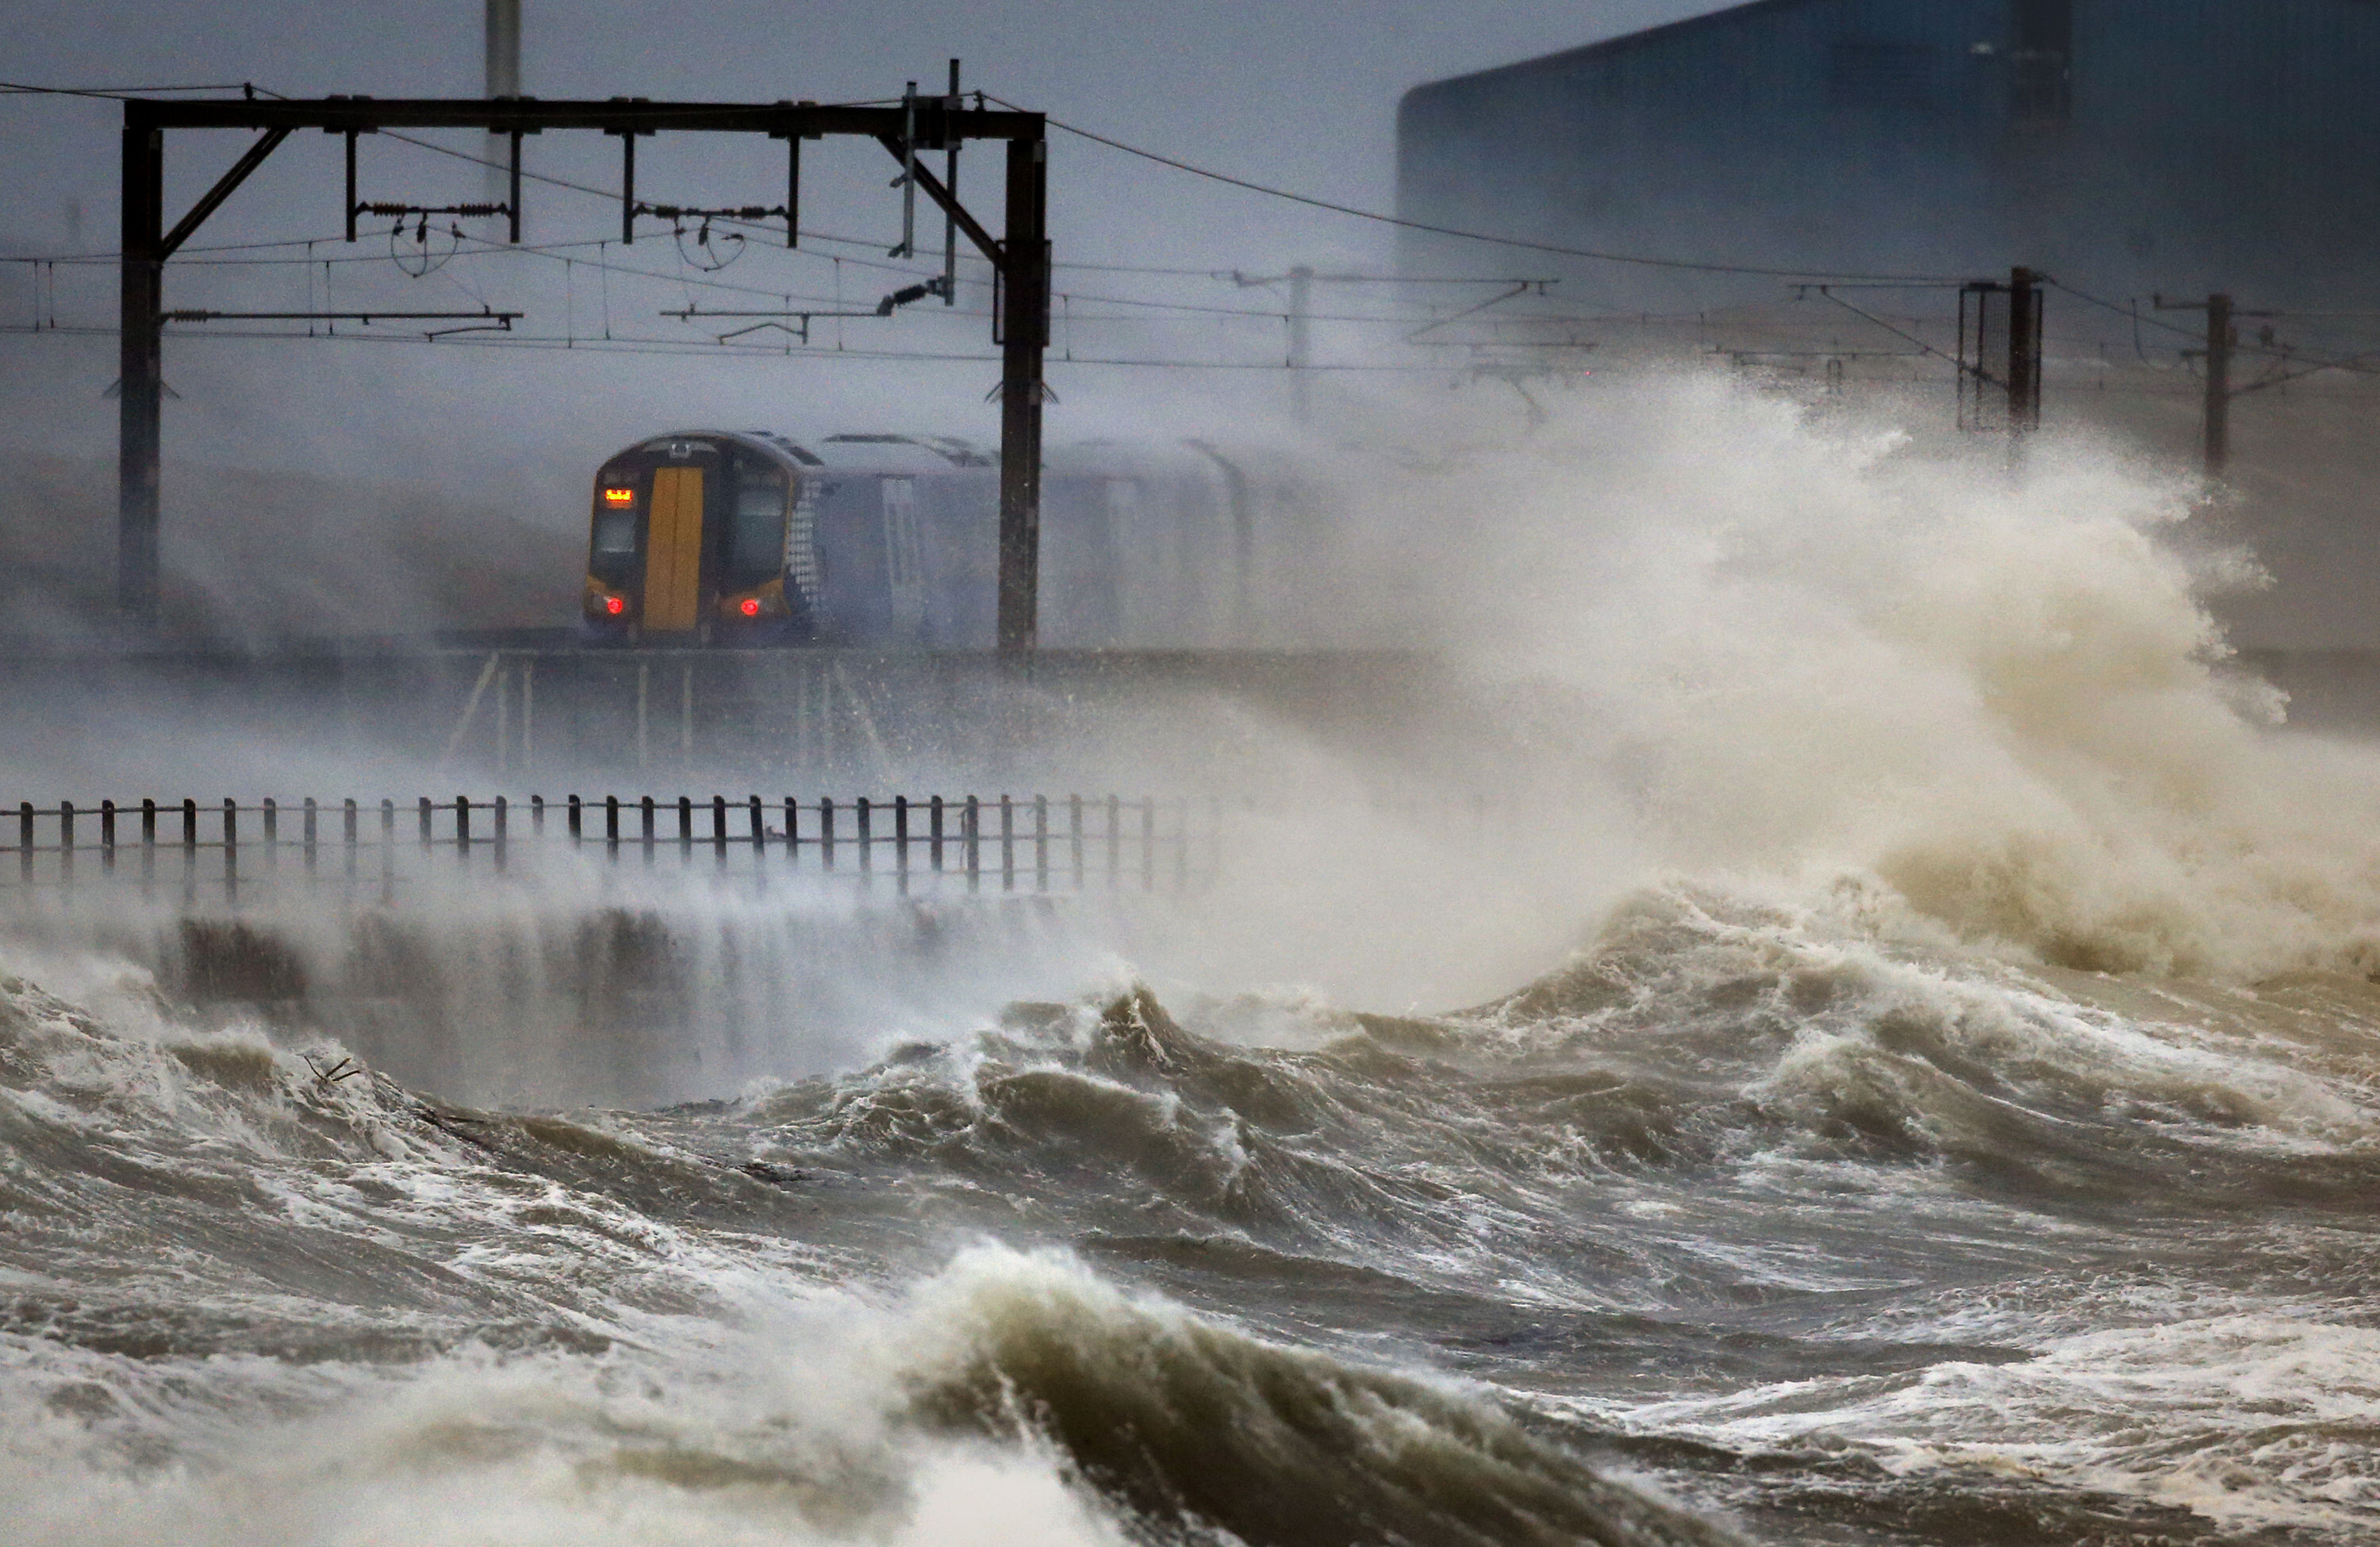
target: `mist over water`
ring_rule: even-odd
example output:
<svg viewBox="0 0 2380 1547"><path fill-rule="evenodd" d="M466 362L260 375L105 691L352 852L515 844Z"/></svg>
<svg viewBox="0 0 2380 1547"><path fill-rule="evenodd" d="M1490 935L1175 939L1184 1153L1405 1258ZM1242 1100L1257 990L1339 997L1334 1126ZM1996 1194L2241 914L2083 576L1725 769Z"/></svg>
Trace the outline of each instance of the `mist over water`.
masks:
<svg viewBox="0 0 2380 1547"><path fill-rule="evenodd" d="M2200 491L2107 445L2042 440L2026 459L1919 441L1888 416L1819 413L1709 374L1589 386L1532 432L1490 398L1371 405L1339 476L1375 539L1329 603L1351 632L1441 652L1454 674L1429 734L1376 745L1245 715L1217 765L1266 786L1210 892L1140 908L1054 908L925 956L849 948L799 905L686 900L665 921L692 964L666 1095L604 1085L613 1047L556 992L511 1005L485 919L422 927L419 948L477 1006L467 1024L508 1078L396 1079L403 1055L299 1013L193 1011L147 975L156 952L58 929L0 937L0 1484L27 1542L310 1541L2350 1543L2380 1525L2380 1329L2375 1329L2380 755L2289 728L2285 700L2230 661L2208 601L2257 580L2252 556L2198 537ZM322 973L349 947L326 921L262 918ZM506 926L527 941L569 934L583 899L551 896Z"/></svg>

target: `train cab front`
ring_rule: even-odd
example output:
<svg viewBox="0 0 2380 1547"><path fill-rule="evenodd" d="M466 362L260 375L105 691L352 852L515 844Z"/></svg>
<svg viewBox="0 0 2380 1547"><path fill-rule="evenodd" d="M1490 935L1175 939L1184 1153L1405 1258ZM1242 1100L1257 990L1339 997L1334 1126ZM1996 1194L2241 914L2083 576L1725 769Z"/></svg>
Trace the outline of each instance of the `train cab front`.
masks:
<svg viewBox="0 0 2380 1547"><path fill-rule="evenodd" d="M584 583L581 630L589 639L604 642L625 642L634 638L640 610L636 605L640 586L640 560L643 494L636 480L624 469L607 469L596 486L588 570Z"/></svg>
<svg viewBox="0 0 2380 1547"><path fill-rule="evenodd" d="M786 535L795 483L788 469L735 437L687 433L666 436L628 448L606 461L595 481L580 629L589 642L667 646L779 643L804 637L803 621L787 591Z"/></svg>

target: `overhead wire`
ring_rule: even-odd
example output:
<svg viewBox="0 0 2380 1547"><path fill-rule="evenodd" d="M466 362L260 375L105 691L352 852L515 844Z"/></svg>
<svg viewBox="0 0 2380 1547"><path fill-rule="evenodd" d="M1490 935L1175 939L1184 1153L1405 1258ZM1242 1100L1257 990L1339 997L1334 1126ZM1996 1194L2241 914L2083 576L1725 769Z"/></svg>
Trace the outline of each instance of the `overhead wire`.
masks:
<svg viewBox="0 0 2380 1547"><path fill-rule="evenodd" d="M1789 268L1663 257L1568 246L1475 231L1382 213L1243 178L1148 150L1045 115L1049 126L1114 150L1209 180L1350 217L1402 228L1510 248L1614 263L1682 271L1808 280L1856 280L1933 285L1960 283L1960 276ZM988 98L1015 111L1026 110L989 92Z"/></svg>
<svg viewBox="0 0 2380 1547"><path fill-rule="evenodd" d="M1070 292L1053 292L1053 299L1205 315L1238 315L1276 322L1286 314L1279 311ZM1215 279L1242 276L1224 270L1081 262L1052 265L1089 272L1135 273ZM509 164L399 131L382 130L384 139L483 167L507 169ZM1337 282L1457 285L1510 283L1501 277L1422 276L1408 280L1396 275L1332 275ZM1444 314L1422 308L1403 316L1375 316L1338 313L1308 315L1310 321L1393 323L1431 323ZM523 168L522 178L590 197L614 201L621 196L613 190ZM276 242L212 245L187 250L194 253L214 253L311 245L311 238ZM869 269L909 276L927 272L916 266L844 254L839 260ZM799 234L808 239L850 247L873 248L874 243L837 233L805 229ZM120 262L120 251L56 255L55 262L93 263ZM782 293L763 286L737 286L729 282L692 280L719 288L759 295ZM613 271L667 282L680 281L681 275L664 276L623 266ZM379 256L352 255L318 261L329 262L384 262ZM193 266L240 266L242 260L188 260ZM317 261L301 258L249 260L257 266ZM992 286L989 279L961 275L959 283L981 289ZM728 219L723 224L764 230L762 223ZM245 89L279 99L283 94L244 83ZM155 90L228 90L217 87L156 88ZM0 261L33 262L42 260L26 255ZM67 89L46 89L69 95Z"/></svg>
<svg viewBox="0 0 2380 1547"><path fill-rule="evenodd" d="M1779 278L1925 286L1958 283L1952 276L1826 271L1665 257L1541 242L1415 221L1255 182L1140 147L1046 115L1045 121L1064 132L1184 173L1353 218L1519 250L1662 269ZM475 257L510 251L561 260L566 251L596 246L601 257L568 259L610 274L759 297L828 300L782 289L680 274L665 274L609 260L606 242L501 244L464 233ZM1290 314L1282 311L1057 290L1072 322L1097 323L1136 320L1074 310L1075 302L1153 312L1280 322ZM120 98L140 93L233 90L278 98L283 94L245 83L114 88L64 88L0 81L0 92ZM1052 266L1081 271L1245 281L1244 275L1212 268L1072 262ZM1400 325L1451 320L1444 311L1424 308L1401 315L1363 312L1307 313L1309 321ZM1489 323L1650 324L1657 319L1622 313L1585 314L1528 311ZM272 258L191 257L181 261L192 266L233 266L323 262L386 262L375 255ZM1334 282L1463 286L1512 282L1488 276L1350 274L1330 276ZM1832 293L1823 292L1832 303L1933 355L1957 364L1956 358ZM2362 370L2362 355L2344 360L2311 359L2298 351L2241 345L2242 352L2266 354L2312 370ZM424 151L482 166L504 167L505 164L398 131L383 131L387 138ZM2086 302L2186 337L2192 331L2050 280L2049 284ZM223 254L312 246L324 238L191 247L190 254ZM523 178L609 201L621 197L613 190L524 168ZM5 256L0 262L72 265L119 261L120 253ZM905 275L925 272L914 266L845 253L824 255L870 270ZM875 243L828 231L803 230L801 237L838 246L869 248ZM989 289L991 281L965 275L960 283ZM1017 104L987 93L987 99L1018 112ZM989 316L969 307L960 316Z"/></svg>
<svg viewBox="0 0 2380 1547"><path fill-rule="evenodd" d="M1172 310L1202 314L1234 314L1277 320L1283 315L1281 311L1053 291L1053 299L1074 299L1156 310ZM488 167L505 168L507 164L396 131L382 131L386 138L429 152ZM616 201L620 195L615 191L545 174L532 174L524 168L522 177L585 195ZM863 268L912 277L929 272L918 266L844 254L836 259ZM800 234L808 239L873 249L877 244L832 233L804 229ZM993 286L990 280L962 274L957 283L971 287L988 289ZM728 218L722 224L765 230L762 223ZM1219 277L1229 271L1203 270L1179 272L1209 278ZM1435 314L1425 311L1407 318L1379 321L1429 322ZM1133 271L1121 266L1107 266L1110 272L1173 273L1167 270ZM1489 283L1464 279L1431 279L1429 283ZM1318 321L1367 320L1350 318L1313 318ZM755 286L751 294L777 293ZM723 282L711 282L724 288L737 288ZM623 269L615 272L643 272Z"/></svg>
<svg viewBox="0 0 2380 1547"><path fill-rule="evenodd" d="M1949 361L1962 375L1975 369L1956 356L1942 350L1912 333L1906 331L1881 318L1852 305L1822 286L1818 287L1819 295L1842 309L1912 345L1922 353Z"/></svg>
<svg viewBox="0 0 2380 1547"><path fill-rule="evenodd" d="M310 335L288 331L212 329L204 333L176 334L177 339L387 344L506 349L575 350L713 358L797 359L818 360L917 360L998 365L1002 359L998 354L706 342L674 338L624 336L601 341L573 335L513 335L485 337L426 336L419 334L358 333ZM1091 366L1231 371L1304 371L1355 374L1463 375L1467 370L1460 365L1402 365L1366 363L1318 363L1293 366L1278 360L1227 361L1120 356L1078 356L1070 363ZM70 324L53 331L75 336L118 336L115 327ZM0 325L0 335L37 331L21 325Z"/></svg>
<svg viewBox="0 0 2380 1547"><path fill-rule="evenodd" d="M56 87L18 82L0 81L0 95L55 95L117 100L125 100L150 95L237 90L256 91L251 83L244 82L92 88Z"/></svg>
<svg viewBox="0 0 2380 1547"><path fill-rule="evenodd" d="M2233 342L2229 347L2234 353L2252 354L2302 368L2240 386L2234 394L2253 391L2329 369L2360 374L2380 373L2368 362L2380 358L2380 350L2367 351L2340 359L2307 355L2304 351L2272 345ZM2050 278L2046 284L2086 303L2147 323L2187 338L2203 341L2204 333L2153 316L2142 317L2136 307L2125 308Z"/></svg>

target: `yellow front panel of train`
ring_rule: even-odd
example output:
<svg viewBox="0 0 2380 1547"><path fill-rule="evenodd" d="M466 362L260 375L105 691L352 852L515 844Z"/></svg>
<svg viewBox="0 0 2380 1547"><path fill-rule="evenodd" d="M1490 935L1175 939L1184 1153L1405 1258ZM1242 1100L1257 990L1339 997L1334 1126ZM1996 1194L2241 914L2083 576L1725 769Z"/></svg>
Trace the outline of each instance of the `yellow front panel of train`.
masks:
<svg viewBox="0 0 2380 1547"><path fill-rule="evenodd" d="M703 473L699 468L665 468L655 470L649 513L643 620L647 631L691 631L698 626L703 515Z"/></svg>

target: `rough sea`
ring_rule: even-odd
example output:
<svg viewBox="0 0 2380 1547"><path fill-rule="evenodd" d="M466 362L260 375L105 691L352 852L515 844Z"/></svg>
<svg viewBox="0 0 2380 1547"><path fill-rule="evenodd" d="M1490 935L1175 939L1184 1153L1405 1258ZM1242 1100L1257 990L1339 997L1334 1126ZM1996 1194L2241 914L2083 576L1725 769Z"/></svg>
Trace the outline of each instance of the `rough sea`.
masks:
<svg viewBox="0 0 2380 1547"><path fill-rule="evenodd" d="M1831 431L1725 387L1691 384L1631 429L1631 479L1596 482L1596 562L1628 579L1600 590L1541 557L1495 585L1564 623L1501 673L1582 722L1533 721L1534 778L1593 818L1540 825L1524 877L1406 875L1335 910L1327 875L1269 912L1261 887L1232 905L1267 944L1262 973L1123 959L992 1009L888 1017L875 1043L820 1067L768 1054L676 1105L481 1104L397 1080L317 1026L194 1013L103 950L0 944L0 1541L65 1544L1165 1543L1297 1547L1742 1543L2343 1546L2380 1535L2380 755L2288 730L2271 695L2231 670L2204 598L2242 571L2184 540L2192 496L2095 455L2044 463L2025 491L1908 462L1889 436ZM1487 993L1441 998L1337 964L1466 953L1524 920L1533 965Z"/></svg>

